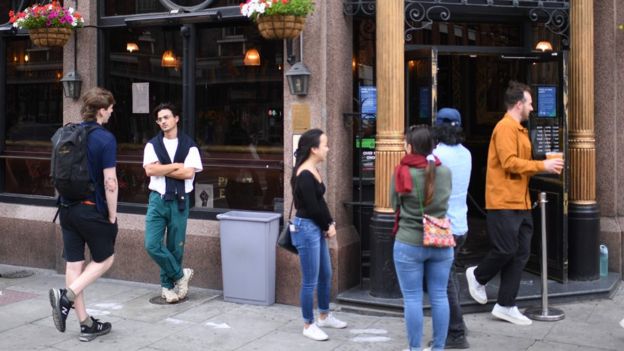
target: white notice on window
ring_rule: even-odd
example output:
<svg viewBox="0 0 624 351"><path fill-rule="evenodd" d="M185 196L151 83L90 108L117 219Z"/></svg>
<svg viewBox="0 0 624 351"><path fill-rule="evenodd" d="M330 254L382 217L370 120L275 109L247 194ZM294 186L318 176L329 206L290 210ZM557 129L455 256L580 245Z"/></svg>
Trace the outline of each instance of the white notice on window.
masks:
<svg viewBox="0 0 624 351"><path fill-rule="evenodd" d="M149 83L132 83L132 113L137 114L149 113Z"/></svg>

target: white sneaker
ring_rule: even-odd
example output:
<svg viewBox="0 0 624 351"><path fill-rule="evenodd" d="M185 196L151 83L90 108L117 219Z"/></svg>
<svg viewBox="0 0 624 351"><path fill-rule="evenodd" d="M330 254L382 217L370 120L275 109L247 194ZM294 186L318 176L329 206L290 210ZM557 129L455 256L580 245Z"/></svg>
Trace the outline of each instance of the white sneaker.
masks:
<svg viewBox="0 0 624 351"><path fill-rule="evenodd" d="M333 314L329 313L326 317L325 319L318 318L316 322L319 328L320 327L326 327L338 329L346 328L347 327L347 323L338 319L333 316Z"/></svg>
<svg viewBox="0 0 624 351"><path fill-rule="evenodd" d="M177 295L179 300L183 299L187 296L189 288L189 283L194 273L193 269L188 268L184 268L183 271L183 277L179 279L179 280L175 282L175 286L177 289Z"/></svg>
<svg viewBox="0 0 624 351"><path fill-rule="evenodd" d="M532 324L532 320L531 320L525 316L518 310L517 306L509 307L504 307L496 304L491 312L493 316L517 325L527 326Z"/></svg>
<svg viewBox="0 0 624 351"><path fill-rule="evenodd" d="M324 341L329 339L328 335L323 331L314 323L311 323L308 328L303 327L303 335L313 340L320 341Z"/></svg>
<svg viewBox="0 0 624 351"><path fill-rule="evenodd" d="M176 293L173 289L169 289L162 287L161 297L165 299L167 303L174 303L179 301L178 295Z"/></svg>
<svg viewBox="0 0 624 351"><path fill-rule="evenodd" d="M487 296L486 289L485 285L481 285L476 279L474 272L477 266L473 266L466 269L466 273L465 273L469 289L469 293L474 300L481 304L487 304Z"/></svg>
<svg viewBox="0 0 624 351"><path fill-rule="evenodd" d="M619 323L622 328L624 328L624 319L622 319Z"/></svg>

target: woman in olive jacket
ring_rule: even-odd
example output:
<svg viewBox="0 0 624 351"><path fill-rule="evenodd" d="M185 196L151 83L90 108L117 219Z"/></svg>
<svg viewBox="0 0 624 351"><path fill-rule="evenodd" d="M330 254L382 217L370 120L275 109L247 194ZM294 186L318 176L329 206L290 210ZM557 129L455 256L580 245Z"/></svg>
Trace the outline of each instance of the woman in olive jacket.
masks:
<svg viewBox="0 0 624 351"><path fill-rule="evenodd" d="M449 316L449 308L447 296L447 284L450 270L453 260L453 251L451 247L443 248L423 247L423 213L440 218L446 215L451 189L451 172L432 154L434 143L428 125L411 126L405 136L405 155L396 169L391 184L391 202L395 211L400 211L395 225L396 233L393 255L396 270L404 300L405 317L410 350L421 350L421 343L423 324L422 300L423 296L423 279L427 279L429 298L432 308L433 332L432 350L444 350L448 330Z"/></svg>

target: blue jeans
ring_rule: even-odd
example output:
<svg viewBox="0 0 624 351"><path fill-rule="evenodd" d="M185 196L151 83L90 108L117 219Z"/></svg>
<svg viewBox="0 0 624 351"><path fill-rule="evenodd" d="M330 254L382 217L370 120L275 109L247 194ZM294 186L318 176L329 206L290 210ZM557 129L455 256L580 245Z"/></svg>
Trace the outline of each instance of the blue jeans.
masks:
<svg viewBox="0 0 624 351"><path fill-rule="evenodd" d="M449 318L449 306L447 296L447 285L450 269L453 262L453 248L431 248L406 244L395 240L393 255L396 270L404 300L404 312L410 350L420 351L423 325L423 309L422 305L423 295L423 275L426 275L429 298L432 308L433 334L433 344L432 350L444 350L448 330Z"/></svg>
<svg viewBox="0 0 624 351"><path fill-rule="evenodd" d="M303 319L305 323L313 324L314 320L313 307L314 301L314 290L317 289L318 308L321 313L327 313L329 310L329 306L332 272L328 246L325 238L319 227L310 219L294 217L293 221L296 230L291 232L293 245L297 248L301 265L302 283L300 293L300 300Z"/></svg>

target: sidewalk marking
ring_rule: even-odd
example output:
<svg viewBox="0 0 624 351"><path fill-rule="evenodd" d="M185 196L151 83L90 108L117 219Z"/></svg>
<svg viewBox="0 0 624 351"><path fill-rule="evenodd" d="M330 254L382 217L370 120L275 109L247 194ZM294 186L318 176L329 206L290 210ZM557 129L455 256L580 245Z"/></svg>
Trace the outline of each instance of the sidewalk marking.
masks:
<svg viewBox="0 0 624 351"><path fill-rule="evenodd" d="M121 310L123 307L123 305L116 303L100 303L93 305L99 308L113 310Z"/></svg>
<svg viewBox="0 0 624 351"><path fill-rule="evenodd" d="M358 343L371 343L386 342L391 341L391 338L383 336L373 336L359 335L354 338L350 339L352 341Z"/></svg>
<svg viewBox="0 0 624 351"><path fill-rule="evenodd" d="M354 329L349 331L351 332L349 333L356 334L386 334L388 333L387 330L381 329Z"/></svg>
<svg viewBox="0 0 624 351"><path fill-rule="evenodd" d="M87 308L86 310L89 315L94 315L99 316L106 315L110 315L111 313L110 311L94 309L91 309Z"/></svg>
<svg viewBox="0 0 624 351"><path fill-rule="evenodd" d="M350 330L351 335L352 334L358 335L350 339L352 342L361 343L373 343L386 342L391 341L391 338L386 336L379 336L382 335L388 334L388 331L383 329L354 329Z"/></svg>
<svg viewBox="0 0 624 351"><path fill-rule="evenodd" d="M226 323L220 323L210 322L206 322L205 325L208 326L212 327L215 329L231 329L231 327Z"/></svg>
<svg viewBox="0 0 624 351"><path fill-rule="evenodd" d="M166 322L177 325L187 324L191 323L191 322L178 319L172 318L166 318L165 321Z"/></svg>

